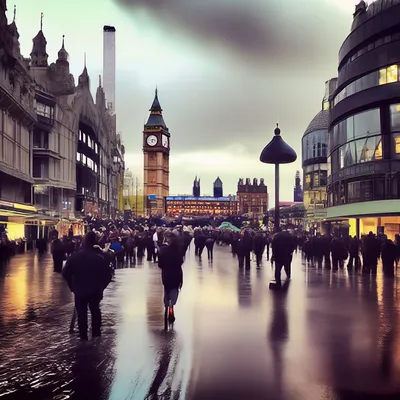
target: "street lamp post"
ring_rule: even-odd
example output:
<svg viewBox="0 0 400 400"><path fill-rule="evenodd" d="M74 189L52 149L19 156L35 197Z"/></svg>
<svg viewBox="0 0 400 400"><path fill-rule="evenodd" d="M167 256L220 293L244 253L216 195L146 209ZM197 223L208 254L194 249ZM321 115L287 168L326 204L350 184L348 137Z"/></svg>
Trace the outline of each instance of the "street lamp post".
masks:
<svg viewBox="0 0 400 400"><path fill-rule="evenodd" d="M278 124L277 125L274 131L274 136L270 142L266 145L261 153L260 157L260 161L264 163L271 164L275 164L275 210L274 231L277 232L280 230L280 219L279 196L279 189L280 185L279 178L279 164L286 164L294 162L297 158L297 155L293 148L290 147L283 139Z"/></svg>

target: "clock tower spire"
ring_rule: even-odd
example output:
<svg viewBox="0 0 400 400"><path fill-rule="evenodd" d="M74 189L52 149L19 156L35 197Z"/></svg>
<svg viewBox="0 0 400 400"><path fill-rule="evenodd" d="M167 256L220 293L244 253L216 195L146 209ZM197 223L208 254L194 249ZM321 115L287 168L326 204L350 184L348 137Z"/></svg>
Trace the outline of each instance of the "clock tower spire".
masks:
<svg viewBox="0 0 400 400"><path fill-rule="evenodd" d="M156 87L154 100L150 109L150 114L146 124L144 125L143 136L144 170L144 193L146 201L146 207L148 215L164 214L164 197L169 196L169 165L170 143L170 134L162 115L162 109L158 97L158 91Z"/></svg>

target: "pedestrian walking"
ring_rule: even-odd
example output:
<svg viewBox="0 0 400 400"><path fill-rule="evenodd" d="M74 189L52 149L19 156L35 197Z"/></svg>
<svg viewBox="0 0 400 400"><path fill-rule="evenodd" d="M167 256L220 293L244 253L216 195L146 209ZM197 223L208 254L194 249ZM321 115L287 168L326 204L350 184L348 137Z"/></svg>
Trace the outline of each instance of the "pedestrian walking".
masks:
<svg viewBox="0 0 400 400"><path fill-rule="evenodd" d="M111 270L106 260L98 252L94 247L96 244L96 236L94 232L89 232L84 239L83 248L79 251L75 253L68 259L66 264L62 271L62 274L74 294L80 338L83 340L88 340L88 323L87 308L89 307L92 317L92 336L96 337L101 335L101 318L100 303L103 297L103 292L112 279Z"/></svg>
<svg viewBox="0 0 400 400"><path fill-rule="evenodd" d="M174 323L175 319L174 307L177 302L180 289L181 290L183 283L183 273L182 269L183 259L183 250L180 244L179 238L176 233L170 233L167 238L167 246L160 248L158 267L162 270L162 281L164 288L165 324L167 329L167 321L171 324Z"/></svg>

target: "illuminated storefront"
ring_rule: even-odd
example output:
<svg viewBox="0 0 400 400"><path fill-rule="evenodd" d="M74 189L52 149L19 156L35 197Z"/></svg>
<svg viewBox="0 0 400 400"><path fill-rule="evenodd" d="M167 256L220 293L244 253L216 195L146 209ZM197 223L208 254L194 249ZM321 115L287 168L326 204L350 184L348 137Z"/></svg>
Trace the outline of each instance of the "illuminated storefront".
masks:
<svg viewBox="0 0 400 400"><path fill-rule="evenodd" d="M238 202L235 197L203 197L181 196L167 196L165 199L165 213L169 215L233 215L237 214L238 208Z"/></svg>
<svg viewBox="0 0 400 400"><path fill-rule="evenodd" d="M328 199L327 220L333 223L347 222L350 234L384 233L393 238L400 230L400 79L398 66L400 62L400 25L392 22L400 20L400 3L377 0L368 6L362 2L356 8L352 30L339 51L339 65L338 88L333 97L329 130L328 173Z"/></svg>

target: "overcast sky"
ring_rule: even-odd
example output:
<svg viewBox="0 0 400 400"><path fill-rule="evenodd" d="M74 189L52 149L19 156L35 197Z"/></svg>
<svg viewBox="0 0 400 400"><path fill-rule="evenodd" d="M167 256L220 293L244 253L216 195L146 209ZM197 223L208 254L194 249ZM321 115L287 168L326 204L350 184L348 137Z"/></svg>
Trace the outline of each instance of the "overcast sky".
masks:
<svg viewBox="0 0 400 400"><path fill-rule="evenodd" d="M31 51L32 41L40 26L40 12L44 13L44 31L48 44L49 61L55 61L64 33L66 48L70 55L71 70L76 80L83 68L84 52L87 52L87 67L92 80L92 92L97 88L98 77L102 72L102 25L114 25L117 30L117 90L116 104L118 131L121 131L126 149L126 165L137 175L142 175L142 131L157 85L165 120L171 132L171 167L170 194L190 193L195 174L201 177L202 194L212 194L212 182L219 175L224 184L224 194L235 193L239 177L265 177L273 206L273 167L259 162L260 152L272 137L276 121L280 124L283 137L299 153L296 163L282 167L281 200L293 201L294 176L297 169L301 169L301 137L309 122L320 109L324 90L324 82L337 74L337 54L342 42L349 32L355 0L114 0L70 0L66 2L51 0L16 0L7 2L11 21L13 4L17 4L17 17L22 53L27 57Z"/></svg>

